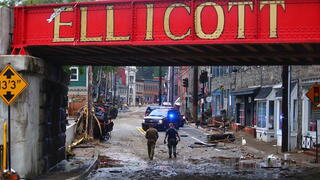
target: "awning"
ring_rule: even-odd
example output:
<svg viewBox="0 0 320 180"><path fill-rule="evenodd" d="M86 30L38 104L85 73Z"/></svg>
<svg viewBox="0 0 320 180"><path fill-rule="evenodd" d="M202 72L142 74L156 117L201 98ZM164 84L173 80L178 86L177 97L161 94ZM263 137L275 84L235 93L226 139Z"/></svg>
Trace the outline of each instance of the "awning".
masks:
<svg viewBox="0 0 320 180"><path fill-rule="evenodd" d="M277 98L282 98L282 88L281 88L277 90L276 95ZM294 83L291 83L290 90L291 88L291 94L294 88L297 83L296 82L292 82Z"/></svg>
<svg viewBox="0 0 320 180"><path fill-rule="evenodd" d="M233 96L237 96L248 95L253 95L257 94L258 90L259 92L260 87L256 88L250 88L237 91L229 93Z"/></svg>
<svg viewBox="0 0 320 180"><path fill-rule="evenodd" d="M255 100L262 100L266 98L271 92L273 88L271 87L264 87L260 89L256 97L255 96Z"/></svg>

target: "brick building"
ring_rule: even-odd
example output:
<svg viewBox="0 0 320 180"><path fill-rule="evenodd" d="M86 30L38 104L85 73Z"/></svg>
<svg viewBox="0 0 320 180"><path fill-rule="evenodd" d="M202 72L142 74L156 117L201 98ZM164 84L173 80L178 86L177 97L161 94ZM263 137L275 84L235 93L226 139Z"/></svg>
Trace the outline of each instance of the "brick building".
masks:
<svg viewBox="0 0 320 180"><path fill-rule="evenodd" d="M159 95L159 81L153 80L144 80L144 97L145 103L151 104L152 103L156 103Z"/></svg>

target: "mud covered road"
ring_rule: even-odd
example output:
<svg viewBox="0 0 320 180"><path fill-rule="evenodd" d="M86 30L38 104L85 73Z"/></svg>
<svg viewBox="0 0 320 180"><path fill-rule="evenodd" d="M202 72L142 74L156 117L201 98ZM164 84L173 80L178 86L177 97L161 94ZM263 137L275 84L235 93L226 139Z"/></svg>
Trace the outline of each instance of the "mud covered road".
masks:
<svg viewBox="0 0 320 180"><path fill-rule="evenodd" d="M214 147L198 145L193 144L196 142L205 142L206 138L206 134L199 130L190 126L186 126L180 129L178 133L182 136L177 148L178 155L176 159L169 159L168 156L167 146L163 143L165 132L159 132L159 138L156 147L154 161L149 161L147 153L146 140L143 133L140 128L145 108L133 108L128 112L121 112L115 122L111 140L103 143L96 143L96 148L100 154L98 167L90 173L87 179L119 179L123 180L130 179L174 179L178 180L199 179L292 179L320 179L319 167L314 166L310 167L300 163L294 162L284 162L279 160L267 161L266 156L260 153L253 151L251 147L242 146L238 140L232 143L221 143Z"/></svg>

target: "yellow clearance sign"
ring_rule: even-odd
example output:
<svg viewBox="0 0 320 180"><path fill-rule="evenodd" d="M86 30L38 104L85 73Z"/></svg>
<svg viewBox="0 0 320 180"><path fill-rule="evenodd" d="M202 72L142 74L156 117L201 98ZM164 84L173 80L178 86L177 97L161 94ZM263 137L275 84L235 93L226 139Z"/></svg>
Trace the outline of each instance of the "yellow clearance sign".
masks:
<svg viewBox="0 0 320 180"><path fill-rule="evenodd" d="M9 64L6 67L0 74L0 95L3 100L9 105L23 92L28 85L28 83L22 78L18 72L16 72L14 68Z"/></svg>

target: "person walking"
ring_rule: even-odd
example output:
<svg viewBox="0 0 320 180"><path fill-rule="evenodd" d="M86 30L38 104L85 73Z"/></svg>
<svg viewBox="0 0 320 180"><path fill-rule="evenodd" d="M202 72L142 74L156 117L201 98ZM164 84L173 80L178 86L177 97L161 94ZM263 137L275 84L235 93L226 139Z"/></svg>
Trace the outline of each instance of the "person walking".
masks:
<svg viewBox="0 0 320 180"><path fill-rule="evenodd" d="M164 144L166 144L166 140L168 140L169 157L170 158L172 158L172 152L174 156L175 159L176 157L176 146L178 143L179 140L180 142L180 137L177 131L174 127L173 123L171 123L169 124L169 128L166 132L165 138L164 140Z"/></svg>
<svg viewBox="0 0 320 180"><path fill-rule="evenodd" d="M155 145L158 138L159 137L158 132L151 124L146 132L145 136L147 140L148 155L150 160L153 160Z"/></svg>

